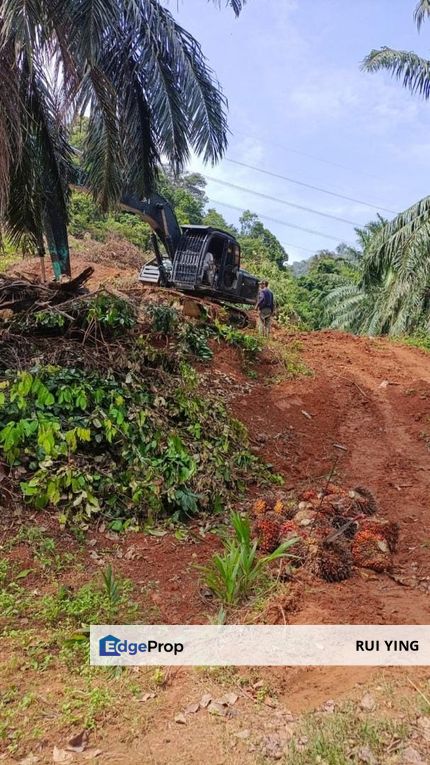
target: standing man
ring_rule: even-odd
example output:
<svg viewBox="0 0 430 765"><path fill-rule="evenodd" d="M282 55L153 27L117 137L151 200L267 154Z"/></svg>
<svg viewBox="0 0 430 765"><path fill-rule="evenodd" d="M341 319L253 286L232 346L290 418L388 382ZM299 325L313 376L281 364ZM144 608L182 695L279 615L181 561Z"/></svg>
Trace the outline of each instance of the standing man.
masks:
<svg viewBox="0 0 430 765"><path fill-rule="evenodd" d="M259 332L265 336L268 337L270 333L272 319L276 306L274 296L268 285L268 281L265 280L260 282L260 289L256 306L259 312Z"/></svg>

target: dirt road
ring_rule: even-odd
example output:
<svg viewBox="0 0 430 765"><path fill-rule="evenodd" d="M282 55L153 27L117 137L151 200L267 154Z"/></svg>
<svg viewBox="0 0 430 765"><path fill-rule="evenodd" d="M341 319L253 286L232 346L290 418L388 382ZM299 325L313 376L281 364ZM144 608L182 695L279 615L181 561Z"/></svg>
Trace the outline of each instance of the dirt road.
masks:
<svg viewBox="0 0 430 765"><path fill-rule="evenodd" d="M294 617L296 622L357 623L429 623L430 611L430 517L429 512L430 474L430 356L424 352L378 339L359 338L340 333L322 332L300 336L304 359L314 374L271 386L259 385L237 402L239 417L246 422L252 434L263 441L260 451L295 486L310 485L320 489L324 478L336 459L336 475L348 486L364 485L372 489L378 498L382 514L400 523L400 543L393 577L357 573L354 579L337 585L320 583L308 592L303 606ZM339 449L334 445L344 446L347 451Z"/></svg>
<svg viewBox="0 0 430 765"><path fill-rule="evenodd" d="M430 602L428 591L430 580L430 521L428 507L430 492L430 356L418 350L379 340L357 338L339 333L322 332L300 336L302 355L313 374L272 385L265 376L274 374L269 365L260 367L258 380L250 384L237 357L229 351L221 351L214 360L210 377L213 384L217 374L226 375L235 385L246 384L246 392L237 394L230 405L233 413L246 424L259 452L284 475L287 488L321 487L336 458L336 478L346 485L364 485L375 491L383 516L398 520L400 527L400 544L392 577L363 571L344 583L307 582L296 610L288 615L289 623L430 623ZM305 668L260 669L259 678L276 692L279 702L295 712L315 710L328 699L360 698L365 689L396 687L400 697L407 698L411 678L420 686L428 681L428 671L417 669L378 670L361 667L335 667ZM160 763L170 762L169 757L195 763L203 761L205 745L201 737L204 730L216 763L229 763L233 756L226 738L228 726L196 723L185 733L166 723L168 734L161 747L155 732L147 737L147 745L155 750ZM171 693L173 700L180 693L195 695L195 679L185 673ZM242 763L267 761L241 746L234 756ZM249 719L250 728L266 730L255 709ZM336 449L335 444L344 446L347 451Z"/></svg>

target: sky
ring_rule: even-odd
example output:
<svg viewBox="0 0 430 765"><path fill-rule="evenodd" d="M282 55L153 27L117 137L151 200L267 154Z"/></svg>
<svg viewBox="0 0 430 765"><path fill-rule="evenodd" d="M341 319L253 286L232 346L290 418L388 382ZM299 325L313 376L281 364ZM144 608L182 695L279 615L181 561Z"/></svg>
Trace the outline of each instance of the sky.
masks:
<svg viewBox="0 0 430 765"><path fill-rule="evenodd" d="M221 8L209 0L163 0L180 24L197 38L228 99L230 138L226 157L213 168L193 156L190 168L217 180L208 180L207 196L228 222L237 223L241 210L249 209L260 215L263 223L275 233L289 254L290 261L301 260L322 249L335 247L341 241L355 243L354 225L362 225L376 217L378 211L388 218L430 193L430 103L406 91L386 73L369 74L359 70L362 59L373 48L388 46L430 55L430 18L419 34L412 16L417 0L249 0L238 20L221 0ZM349 201L233 163L238 162L355 199ZM293 204L343 219L335 220L289 205ZM255 195L252 191L283 201L276 201ZM246 190L228 187L227 182Z"/></svg>

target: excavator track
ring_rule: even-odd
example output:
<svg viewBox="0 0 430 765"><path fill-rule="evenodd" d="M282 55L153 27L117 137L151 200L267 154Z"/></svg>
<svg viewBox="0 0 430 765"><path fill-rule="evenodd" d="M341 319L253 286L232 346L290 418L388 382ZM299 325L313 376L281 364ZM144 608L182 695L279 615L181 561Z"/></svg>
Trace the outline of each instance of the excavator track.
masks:
<svg viewBox="0 0 430 765"><path fill-rule="evenodd" d="M221 309L226 312L225 320L232 326L242 329L253 324L253 320L248 311L212 297L206 297L198 296L169 287L160 287L156 290L164 294L170 295L179 300L183 308L185 314L196 319L202 319L206 317L212 308L212 315L215 317L219 315ZM155 289L153 287L148 289Z"/></svg>

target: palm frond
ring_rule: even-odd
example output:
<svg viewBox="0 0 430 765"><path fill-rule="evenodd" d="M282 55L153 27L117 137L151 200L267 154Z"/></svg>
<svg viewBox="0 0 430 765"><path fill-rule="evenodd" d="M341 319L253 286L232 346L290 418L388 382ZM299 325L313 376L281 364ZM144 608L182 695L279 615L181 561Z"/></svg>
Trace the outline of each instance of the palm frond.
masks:
<svg viewBox="0 0 430 765"><path fill-rule="evenodd" d="M42 66L35 57L30 63L25 54L20 74L20 97L18 101L21 107L22 150L13 163L8 206L5 215L6 228L13 241L20 243L24 237L38 251L43 250L44 211L48 206L55 210L58 227L63 231L61 248L67 248L67 241L64 236L67 219L68 187L67 181L70 158L69 148L59 116L58 107Z"/></svg>
<svg viewBox="0 0 430 765"><path fill-rule="evenodd" d="M240 16L239 15L247 1L248 0L225 0L225 5L230 6L233 10L236 16ZM221 6L221 0L213 0L217 5Z"/></svg>
<svg viewBox="0 0 430 765"><path fill-rule="evenodd" d="M186 66L184 73L184 83L188 114L194 116L189 126L188 136L191 144L198 155L202 155L205 162L215 162L222 158L227 147L227 121L226 117L227 103L220 86L214 79L213 73L207 65L200 46L189 33L181 29L184 48L184 58Z"/></svg>
<svg viewBox="0 0 430 765"><path fill-rule="evenodd" d="M417 24L418 30L420 29L426 18L426 17L430 15L430 0L419 0L414 12L414 18Z"/></svg>
<svg viewBox="0 0 430 765"><path fill-rule="evenodd" d="M198 42L178 24L160 0L2 0L0 29L0 213L7 207L10 227L16 237L25 229L40 246L43 212L49 199L62 239L67 215L67 171L62 159L67 153L64 135L57 127L66 128L76 114L89 114L89 131L83 154L87 179L102 207L106 208L117 200L127 186L140 195L149 194L154 184L161 156L177 171L182 169L192 149L206 161L218 161L227 147L227 102ZM44 65L50 73L55 72L62 98L54 104L40 73ZM225 0L237 16L247 0ZM13 194L7 199L13 178Z"/></svg>
<svg viewBox="0 0 430 765"><path fill-rule="evenodd" d="M424 198L397 216L383 227L371 240L363 258L364 269L363 280L364 284L369 284L380 279L382 274L391 267L398 268L405 256L411 249L415 249L427 241L430 235L430 196Z"/></svg>
<svg viewBox="0 0 430 765"><path fill-rule="evenodd" d="M21 132L19 98L19 73L15 63L13 42L10 38L0 49L0 218L3 216L8 203L10 174L13 162L19 159L21 151Z"/></svg>
<svg viewBox="0 0 430 765"><path fill-rule="evenodd" d="M389 72L397 79L402 81L402 85L414 94L419 93L423 98L428 99L430 95L430 61L421 57L413 52L407 51L396 50L386 47L376 50L372 50L364 60L361 67L366 71L373 72L381 70L385 70Z"/></svg>
<svg viewBox="0 0 430 765"><path fill-rule="evenodd" d="M116 91L114 86L104 72L97 66L91 66L82 85L80 99L81 111L85 111L88 104L90 109L89 127L84 147L82 163L86 171L88 182L102 209L107 209L111 204L119 199L122 187L123 154L120 136Z"/></svg>

